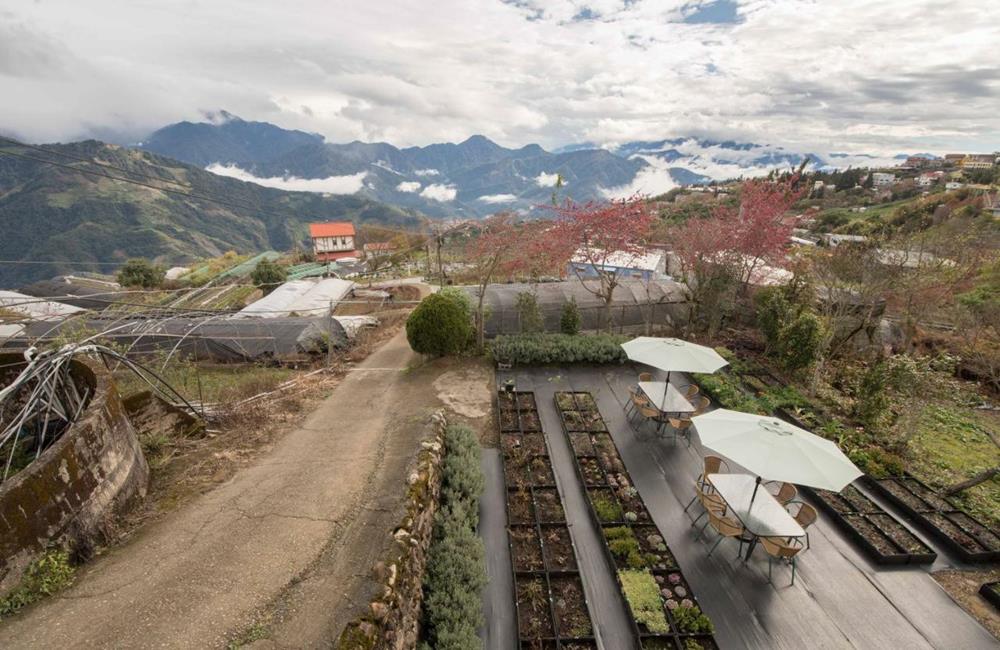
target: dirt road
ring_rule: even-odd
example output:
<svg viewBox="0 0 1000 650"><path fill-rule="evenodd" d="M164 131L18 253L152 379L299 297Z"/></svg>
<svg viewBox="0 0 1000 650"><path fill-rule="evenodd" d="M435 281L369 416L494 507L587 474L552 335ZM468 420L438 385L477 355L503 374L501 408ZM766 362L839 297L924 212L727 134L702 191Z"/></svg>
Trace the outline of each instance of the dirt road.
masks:
<svg viewBox="0 0 1000 650"><path fill-rule="evenodd" d="M401 332L352 371L301 427L283 437L273 449L228 482L140 532L135 538L84 568L74 587L0 624L0 648L88 647L93 648L161 647L166 648L222 647L237 637L271 647L325 647L331 643L349 617L367 604L368 573L400 517L404 480L426 430L428 413L454 399L457 388L477 390L489 404L488 373L473 370L476 385L433 385L452 370L447 360L421 365Z"/></svg>

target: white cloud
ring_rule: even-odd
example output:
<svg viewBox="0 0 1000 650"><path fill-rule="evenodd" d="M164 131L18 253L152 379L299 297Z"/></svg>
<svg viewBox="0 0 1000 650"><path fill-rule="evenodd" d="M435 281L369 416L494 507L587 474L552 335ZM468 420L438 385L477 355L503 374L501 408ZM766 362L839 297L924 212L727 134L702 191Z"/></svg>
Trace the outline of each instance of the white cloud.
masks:
<svg viewBox="0 0 1000 650"><path fill-rule="evenodd" d="M542 187L554 187L559 179L559 173L548 173L542 172L534 179L537 184ZM564 186L566 183L564 179Z"/></svg>
<svg viewBox="0 0 1000 650"><path fill-rule="evenodd" d="M439 170L435 169L419 169L414 171L415 175L424 177L429 176L435 176L440 174Z"/></svg>
<svg viewBox="0 0 1000 650"><path fill-rule="evenodd" d="M5 3L0 24L0 72L4 93L18 101L0 103L2 130L37 141L69 140L86 135L130 134L132 142L170 121L203 119L202 111L223 108L243 117L321 133L331 142L384 141L403 146L462 140L479 132L507 146L537 142L547 147L588 140L602 144L685 135L784 144L802 151L859 151L889 155L905 151L1000 150L1000 67L995 48L1000 39L1000 3L976 1L844 0L738 0L741 21L735 24L687 24L680 21L693 0L626 2L619 0L440 0L434 3L355 3L302 0L292 12L279 3L216 1L173 10L157 3L82 2ZM575 19L586 5L588 20Z"/></svg>
<svg viewBox="0 0 1000 650"><path fill-rule="evenodd" d="M485 203L492 204L510 203L516 201L517 197L512 194L495 194L491 195L486 195L480 196L477 200Z"/></svg>
<svg viewBox="0 0 1000 650"><path fill-rule="evenodd" d="M441 184L431 184L426 187L420 192L420 196L429 199L442 202L446 202L454 200L457 195L457 190L455 187Z"/></svg>
<svg viewBox="0 0 1000 650"><path fill-rule="evenodd" d="M397 191L411 193L417 192L422 186L420 182L412 181L405 181L400 183L396 186Z"/></svg>
<svg viewBox="0 0 1000 650"><path fill-rule="evenodd" d="M362 188L367 172L343 176L334 176L318 179L305 179L292 176L288 177L279 177L259 178L247 171L235 165L224 165L217 163L213 163L206 168L209 172L268 187L291 191L300 191L333 194L352 194L357 192Z"/></svg>
<svg viewBox="0 0 1000 650"><path fill-rule="evenodd" d="M619 187L603 189L601 191L605 198L612 199L626 198L639 194L647 196L655 196L666 192L678 185L671 176L668 168L670 164L652 156L637 156L647 161L649 165L640 170L631 183Z"/></svg>

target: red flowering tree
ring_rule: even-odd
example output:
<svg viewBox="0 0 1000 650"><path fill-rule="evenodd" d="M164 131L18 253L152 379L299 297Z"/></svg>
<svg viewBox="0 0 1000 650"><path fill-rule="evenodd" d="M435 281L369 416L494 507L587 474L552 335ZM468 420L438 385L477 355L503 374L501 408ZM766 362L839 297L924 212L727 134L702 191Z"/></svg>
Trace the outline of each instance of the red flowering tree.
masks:
<svg viewBox="0 0 1000 650"><path fill-rule="evenodd" d="M653 212L644 197L637 195L627 199L579 204L568 201L564 205L550 208L555 214L555 219L540 241L549 260L559 260L563 265L573 259L573 271L582 281L584 287L604 302L606 327L611 328L611 307L614 291L621 279L620 268L632 266L646 254L646 240L654 220Z"/></svg>
<svg viewBox="0 0 1000 650"><path fill-rule="evenodd" d="M526 236L527 230L516 223L513 214L501 213L483 220L478 235L470 241L465 251L467 259L472 266L471 271L476 279L477 287L477 301L474 313L478 347L482 350L484 343L485 316L484 307L485 288L497 277L513 275L525 267L528 259L525 254Z"/></svg>
<svg viewBox="0 0 1000 650"><path fill-rule="evenodd" d="M802 193L797 188L798 178L794 177L780 182L760 180L747 181L741 186L739 204L720 206L708 218L691 218L670 232L670 239L678 256L690 290L691 313L688 326L703 319L711 333L717 330L729 304L735 299L734 291L740 287L746 288L764 266L783 266L783 249L789 239L793 225L782 217Z"/></svg>

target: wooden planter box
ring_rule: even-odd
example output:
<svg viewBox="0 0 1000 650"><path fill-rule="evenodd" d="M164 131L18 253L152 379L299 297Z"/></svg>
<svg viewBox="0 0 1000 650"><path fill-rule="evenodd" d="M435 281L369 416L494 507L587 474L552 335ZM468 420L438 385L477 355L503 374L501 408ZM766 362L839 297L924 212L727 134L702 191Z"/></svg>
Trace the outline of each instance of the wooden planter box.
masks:
<svg viewBox="0 0 1000 650"><path fill-rule="evenodd" d="M708 650L718 648L712 635L690 634L678 630L664 598L663 603L665 617L671 629L669 633L652 634L640 628L628 602L618 573L620 569L630 568L626 559L613 555L609 541L616 533L634 537L645 560L641 568L664 581L673 573L684 586L689 600L697 607L697 599L689 590L674 556L666 545L662 533L652 520L621 459L620 454L590 394L561 392L554 395L567 441L574 455L576 473L586 492L589 516L601 533L603 551L609 568L613 571L640 648L654 650L664 648L672 650L686 650L685 642L697 643ZM606 509L595 507L595 497L602 499L619 515L600 517L597 511ZM654 555L658 560L649 567L649 559Z"/></svg>
<svg viewBox="0 0 1000 650"><path fill-rule="evenodd" d="M985 583L979 588L979 593L998 610L1000 610L1000 582L991 582L989 583Z"/></svg>
<svg viewBox="0 0 1000 650"><path fill-rule="evenodd" d="M503 481L507 487L505 505L508 524L508 545L515 590L515 617L520 648L527 650L596 650L597 646L586 597L578 570L576 552L566 522L565 514L555 482L547 445L541 428L533 393L498 391L498 417L501 430L501 452Z"/></svg>
<svg viewBox="0 0 1000 650"><path fill-rule="evenodd" d="M902 510L911 519L929 534L933 536L964 561L971 563L993 562L1000 561L1000 535L969 515L944 497L937 494L925 484L911 476L905 476L876 479L865 476L866 484Z"/></svg>
<svg viewBox="0 0 1000 650"><path fill-rule="evenodd" d="M799 485L800 491L810 496L820 509L878 564L887 565L920 564L933 563L937 556L930 548L904 528L901 523L876 504L849 485L840 495ZM900 528L912 539L911 545L922 547L920 551L909 549L892 537L885 529L894 526ZM863 499L864 503L859 503L855 494ZM845 493L854 498L844 498Z"/></svg>

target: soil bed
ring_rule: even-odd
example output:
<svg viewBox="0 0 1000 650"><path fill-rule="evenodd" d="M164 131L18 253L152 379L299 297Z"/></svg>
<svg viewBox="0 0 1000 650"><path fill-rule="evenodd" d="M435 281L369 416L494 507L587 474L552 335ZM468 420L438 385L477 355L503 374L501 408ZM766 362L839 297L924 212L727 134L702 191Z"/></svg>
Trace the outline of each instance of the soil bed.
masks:
<svg viewBox="0 0 1000 650"><path fill-rule="evenodd" d="M605 553L610 563L615 567L618 587L631 617L633 628L642 648L716 648L712 635L692 635L676 628L660 629L672 619L669 610L675 607L696 607L697 603L658 527L654 524L640 495L634 487L612 437L606 433L607 429L592 397L587 393L556 393L555 400L561 414L564 431L574 455L576 469L585 490L591 516L600 531ZM590 440L597 459L592 457L576 429L584 425L592 430ZM658 609L662 609L663 620L654 626L655 634L641 621L651 621ZM600 478L607 487L597 487Z"/></svg>
<svg viewBox="0 0 1000 650"><path fill-rule="evenodd" d="M849 485L840 493L800 488L806 494L811 494L821 508L839 526L878 564L922 564L934 562L936 554L900 522L853 486Z"/></svg>
<svg viewBox="0 0 1000 650"><path fill-rule="evenodd" d="M994 562L1000 559L1000 536L916 479L910 476L868 480L871 486L897 505L924 529L950 548L953 552L967 562Z"/></svg>

